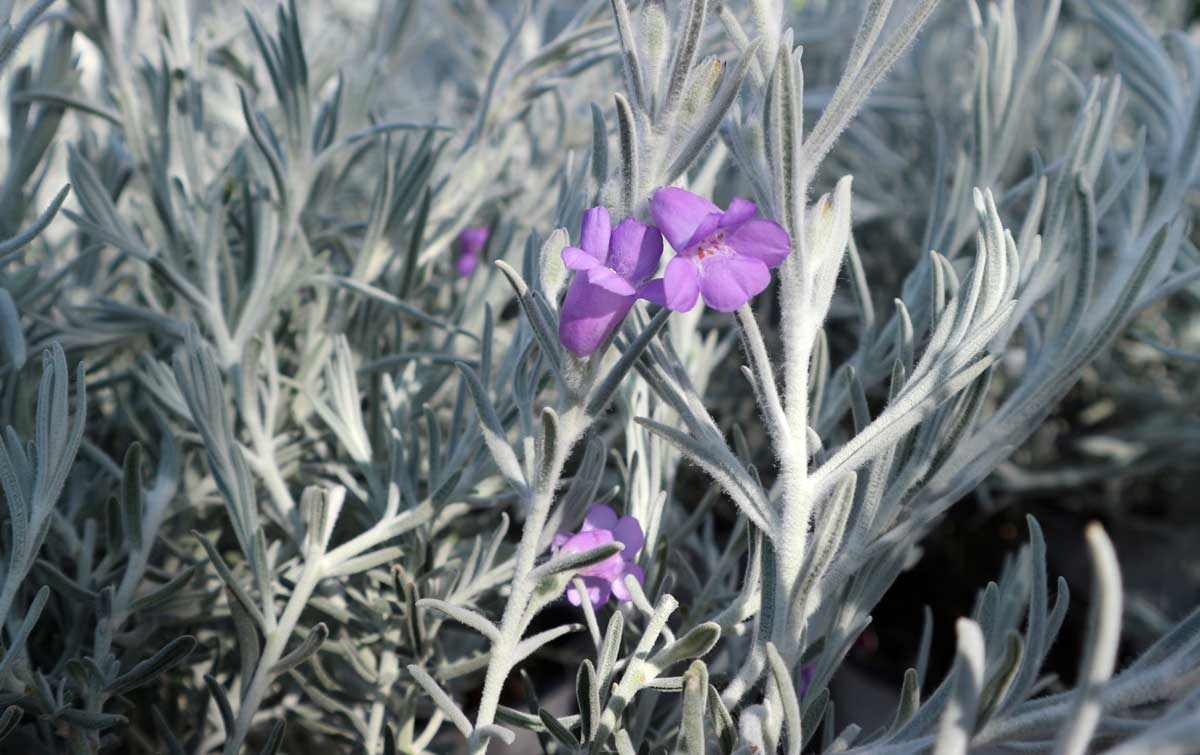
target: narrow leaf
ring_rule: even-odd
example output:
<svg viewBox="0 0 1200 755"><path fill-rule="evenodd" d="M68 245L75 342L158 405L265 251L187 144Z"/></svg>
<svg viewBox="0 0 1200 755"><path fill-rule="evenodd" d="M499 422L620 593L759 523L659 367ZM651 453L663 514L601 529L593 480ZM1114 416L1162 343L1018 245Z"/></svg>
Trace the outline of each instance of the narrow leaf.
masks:
<svg viewBox="0 0 1200 755"><path fill-rule="evenodd" d="M263 746L259 751L259 755L276 755L282 743L286 727L286 719L277 719L273 725L271 730Z"/></svg>
<svg viewBox="0 0 1200 755"><path fill-rule="evenodd" d="M441 600L429 598L424 598L416 602L419 607L434 610L461 624L474 629L494 643L498 642L500 637L499 629L489 620L477 612L466 607L452 604Z"/></svg>
<svg viewBox="0 0 1200 755"><path fill-rule="evenodd" d="M142 513L144 506L144 492L142 478L142 448L140 443L134 442L128 449L124 458L121 486L121 507L123 530L132 542L135 549L140 550L142 546L143 535L142 530Z"/></svg>
<svg viewBox="0 0 1200 755"><path fill-rule="evenodd" d="M185 635L170 642L151 657L137 664L127 672L118 677L108 686L107 691L113 694L121 694L150 682L159 676L185 661L198 644L193 636Z"/></svg>
<svg viewBox="0 0 1200 755"><path fill-rule="evenodd" d="M714 622L706 622L693 628L685 635L651 657L648 662L651 666L660 671L668 668L675 663L685 660L701 657L708 653L715 645L720 638L721 632L720 626Z"/></svg>
<svg viewBox="0 0 1200 755"><path fill-rule="evenodd" d="M551 714L543 708L539 708L538 712L538 716L549 734L560 743L567 747L569 752L576 752L582 745L579 739L572 734L568 728L561 723Z"/></svg>
<svg viewBox="0 0 1200 755"><path fill-rule="evenodd" d="M317 624L303 641L300 646L277 661L270 669L270 673L277 675L299 666L315 655L328 637L329 631L327 626L323 622Z"/></svg>

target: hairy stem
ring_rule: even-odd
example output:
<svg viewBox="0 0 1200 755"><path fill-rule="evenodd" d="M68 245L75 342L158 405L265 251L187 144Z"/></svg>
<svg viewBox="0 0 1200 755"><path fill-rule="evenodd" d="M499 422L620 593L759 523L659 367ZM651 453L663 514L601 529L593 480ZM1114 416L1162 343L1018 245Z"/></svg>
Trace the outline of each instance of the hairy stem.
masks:
<svg viewBox="0 0 1200 755"><path fill-rule="evenodd" d="M493 723L504 683L513 666L512 655L524 632L529 618L527 611L534 586L529 578L539 553L545 525L555 498L555 491L571 449L582 434L587 425L578 407L572 406L559 419L558 438L544 473L539 475L532 491L528 517L525 522L517 552L511 592L499 628L499 639L492 644L491 656L479 707L474 725L475 729ZM471 755L481 755L487 751L490 738L471 737Z"/></svg>
<svg viewBox="0 0 1200 755"><path fill-rule="evenodd" d="M238 755L264 697L274 676L271 670L281 657L301 615L322 576L323 558L306 561L300 577L273 632L269 636L249 687L240 705L234 731L230 733L224 748L224 755Z"/></svg>

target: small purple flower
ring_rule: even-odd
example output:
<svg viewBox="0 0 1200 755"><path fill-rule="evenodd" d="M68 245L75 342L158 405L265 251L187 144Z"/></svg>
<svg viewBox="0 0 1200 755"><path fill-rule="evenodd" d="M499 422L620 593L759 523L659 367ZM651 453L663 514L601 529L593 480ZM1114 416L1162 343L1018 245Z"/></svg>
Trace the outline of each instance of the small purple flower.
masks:
<svg viewBox="0 0 1200 755"><path fill-rule="evenodd" d="M802 698L809 688L815 674L815 664L809 664L801 668L800 677L800 687L797 695Z"/></svg>
<svg viewBox="0 0 1200 755"><path fill-rule="evenodd" d="M656 271L662 251L662 238L658 230L631 218L612 228L610 212L604 207L594 207L584 213L579 247L568 246L563 249L562 258L566 267L576 272L562 305L559 329L560 339L566 348L578 356L587 356L597 350L619 325L637 299L637 286Z"/></svg>
<svg viewBox="0 0 1200 755"><path fill-rule="evenodd" d="M766 288L770 281L770 269L780 266L792 249L787 231L773 221L755 218L756 205L748 200L735 197L724 212L707 199L678 188L667 187L656 191L650 203L651 216L678 254L667 264L663 278L646 283L639 292L644 298L675 311L690 311L700 295L709 307L722 312L734 311Z"/></svg>
<svg viewBox="0 0 1200 755"><path fill-rule="evenodd" d="M488 239L489 231L487 226L466 227L458 236L456 240L456 250L455 267L459 277L467 277L473 272L477 265L482 251Z"/></svg>
<svg viewBox="0 0 1200 755"><path fill-rule="evenodd" d="M618 516L610 507L598 504L591 507L579 532L575 534L557 533L552 540L552 552L584 552L614 541L621 542L625 546L621 552L579 571L589 599L594 607L599 608L614 594L620 602L630 601L631 597L624 581L626 576L633 575L640 584L644 584L645 572L633 561L645 542L643 532L637 520L631 516ZM581 605L582 601L573 581L567 590L568 601L575 606Z"/></svg>

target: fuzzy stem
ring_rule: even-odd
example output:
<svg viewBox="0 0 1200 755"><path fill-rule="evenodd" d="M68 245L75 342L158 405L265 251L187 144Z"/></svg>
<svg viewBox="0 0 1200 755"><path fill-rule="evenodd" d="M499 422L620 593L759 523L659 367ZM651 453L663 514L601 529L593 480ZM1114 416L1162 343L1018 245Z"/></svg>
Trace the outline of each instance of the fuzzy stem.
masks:
<svg viewBox="0 0 1200 755"><path fill-rule="evenodd" d="M760 407L765 419L776 457L781 463L792 455L791 434L776 384L770 359L754 313L748 303L736 310L736 317L742 338L743 346L747 353Z"/></svg>
<svg viewBox="0 0 1200 755"><path fill-rule="evenodd" d="M801 171L795 174L784 218L792 244L792 252L781 268L781 337L784 347L784 408L790 445L787 453L780 456L780 479L782 495L779 506L780 527L774 539L775 595L771 637L788 667L794 665L800 651L800 628L793 625L791 607L803 570L812 506L811 489L808 480L809 372L813 346L820 323L812 317L813 266L806 256L805 240L806 201L810 172ZM773 684L769 685L768 698L774 712L768 721L767 740L778 743L782 725L778 693ZM777 197L782 207L786 197Z"/></svg>
<svg viewBox="0 0 1200 755"><path fill-rule="evenodd" d="M529 579L538 555L545 525L553 503L557 486L570 451L585 429L586 423L578 406L573 406L560 417L557 443L544 473L537 476L517 553L511 591L499 628L500 636L492 646L491 655L479 707L474 725L474 729L493 723L504 683L513 666L511 657L525 630L529 618L527 610L534 586ZM470 745L472 755L483 755L487 750L490 738L477 738L473 736Z"/></svg>
<svg viewBox="0 0 1200 755"><path fill-rule="evenodd" d="M249 687L240 705L234 730L227 739L224 749L224 755L238 755L264 697L274 677L271 670L281 657L299 619L322 575L323 557L307 561L275 629L269 636Z"/></svg>
<svg viewBox="0 0 1200 755"><path fill-rule="evenodd" d="M398 658L396 652L391 649L387 649L382 652L378 666L379 678L377 689L377 698L371 707L364 743L367 755L378 755L383 751L382 737L387 711L387 703L393 687L398 677Z"/></svg>

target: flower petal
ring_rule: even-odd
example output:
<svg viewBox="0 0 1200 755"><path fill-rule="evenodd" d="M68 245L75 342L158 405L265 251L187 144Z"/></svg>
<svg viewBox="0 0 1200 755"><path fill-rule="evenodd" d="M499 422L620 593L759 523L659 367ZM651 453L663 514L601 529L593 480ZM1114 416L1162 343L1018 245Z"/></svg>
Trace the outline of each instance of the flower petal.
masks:
<svg viewBox="0 0 1200 755"><path fill-rule="evenodd" d="M614 580L611 585L611 593L616 596L620 602L626 602L631 600L631 595L625 583L625 578L630 575L634 576L638 583L644 585L645 579L644 571L636 563L625 562L623 572L619 579Z"/></svg>
<svg viewBox="0 0 1200 755"><path fill-rule="evenodd" d="M463 229L459 234L456 240L456 250L455 269L460 277L467 277L473 272L477 265L481 253L487 241L489 230L487 226L477 226Z"/></svg>
<svg viewBox="0 0 1200 755"><path fill-rule="evenodd" d="M607 602L612 592L612 584L607 580L595 577L582 577L590 603L596 608L600 608ZM581 605L581 598L574 586L574 580L567 588L567 597L571 605L577 606Z"/></svg>
<svg viewBox="0 0 1200 755"><path fill-rule="evenodd" d="M800 674L800 688L797 695L802 698L809 687L815 674L815 666L811 664L806 666L802 667Z"/></svg>
<svg viewBox="0 0 1200 755"><path fill-rule="evenodd" d="M618 516L613 509L606 505L600 504L595 504L589 508L580 531L601 530L611 530L618 524Z"/></svg>
<svg viewBox="0 0 1200 755"><path fill-rule="evenodd" d="M684 249L703 219L709 214L722 212L717 206L707 199L682 189L671 187L657 189L651 200L650 211L656 225L676 251Z"/></svg>
<svg viewBox="0 0 1200 755"><path fill-rule="evenodd" d="M753 218L757 210L755 203L740 197L735 197L729 204L727 209L723 215L719 226L723 228L743 223Z"/></svg>
<svg viewBox="0 0 1200 755"><path fill-rule="evenodd" d="M771 276L768 267L760 260L751 257L732 254L711 257L703 262L699 279L699 288L706 304L717 311L730 312L737 309L763 290L769 285Z"/></svg>
<svg viewBox="0 0 1200 755"><path fill-rule="evenodd" d="M469 277L477 266L479 258L478 253L464 253L459 255L455 261L455 267L457 274L461 277Z"/></svg>
<svg viewBox="0 0 1200 755"><path fill-rule="evenodd" d="M561 549L563 553L582 553L615 541L612 532L607 529L594 529L575 534L565 543ZM611 581L619 577L624 567L624 561L618 553L579 570L579 575L603 578Z"/></svg>
<svg viewBox="0 0 1200 755"><path fill-rule="evenodd" d="M591 565L579 570L579 575L601 578L611 581L619 579L624 567L625 561L621 558L620 554L615 554L599 562Z"/></svg>
<svg viewBox="0 0 1200 755"><path fill-rule="evenodd" d="M599 529L578 533L570 538L560 550L565 553L582 553L615 541L612 534L608 529ZM583 568L577 572L581 575L602 578L610 580L615 579L619 576L623 568L623 560L618 553L607 558Z"/></svg>
<svg viewBox="0 0 1200 755"><path fill-rule="evenodd" d="M694 256L699 251L697 247L710 236L721 227L721 223L723 215L719 212L709 214L703 218L686 243L684 249L680 252L686 256Z"/></svg>
<svg viewBox="0 0 1200 755"><path fill-rule="evenodd" d="M636 518L627 515L621 517L610 529L615 539L623 544L624 548L620 554L621 558L627 561L633 560L644 544L644 534L640 524Z"/></svg>
<svg viewBox="0 0 1200 755"><path fill-rule="evenodd" d="M612 232L606 264L620 276L630 282L636 284L653 274L657 269L662 250L662 238L657 229L630 218L618 225Z"/></svg>
<svg viewBox="0 0 1200 755"><path fill-rule="evenodd" d="M559 532L553 536L551 544L552 553L557 553L562 547L571 537L571 533Z"/></svg>
<svg viewBox="0 0 1200 755"><path fill-rule="evenodd" d="M481 252L488 238L489 230L487 226L466 227L458 236L459 248L461 254L477 254Z"/></svg>
<svg viewBox="0 0 1200 755"><path fill-rule="evenodd" d="M579 356L588 356L596 350L622 321L636 300L636 289L609 269L598 266L577 273L569 288L562 306L559 327L560 340L567 349Z"/></svg>
<svg viewBox="0 0 1200 755"><path fill-rule="evenodd" d="M638 296L661 307L665 307L665 298L664 283L663 279L659 278L647 282L638 287Z"/></svg>
<svg viewBox="0 0 1200 755"><path fill-rule="evenodd" d="M790 238L785 230L776 223L767 220L755 219L744 223L738 227L730 230L726 237L726 244L740 254L760 260L770 268L778 267L791 252Z"/></svg>
<svg viewBox="0 0 1200 755"><path fill-rule="evenodd" d="M561 257L564 264L569 270L586 270L601 266L603 261L599 261L587 252L579 247L567 246L562 249Z"/></svg>
<svg viewBox="0 0 1200 755"><path fill-rule="evenodd" d="M565 553L580 553L614 541L613 533L607 529L592 529L571 535L561 547L561 551Z"/></svg>
<svg viewBox="0 0 1200 755"><path fill-rule="evenodd" d="M617 296L636 297L636 287L609 268L602 265L598 265L586 271L582 271L576 278L583 278L587 285L599 288Z"/></svg>
<svg viewBox="0 0 1200 755"><path fill-rule="evenodd" d="M579 247L599 262L603 263L606 258L610 242L611 228L611 216L608 209L602 206L588 209L584 212L581 224L580 242Z"/></svg>
<svg viewBox="0 0 1200 755"><path fill-rule="evenodd" d="M666 267L663 278L650 281L639 288L638 293L641 297L674 311L683 312L690 311L694 306L699 292L697 267L690 259L677 256Z"/></svg>

